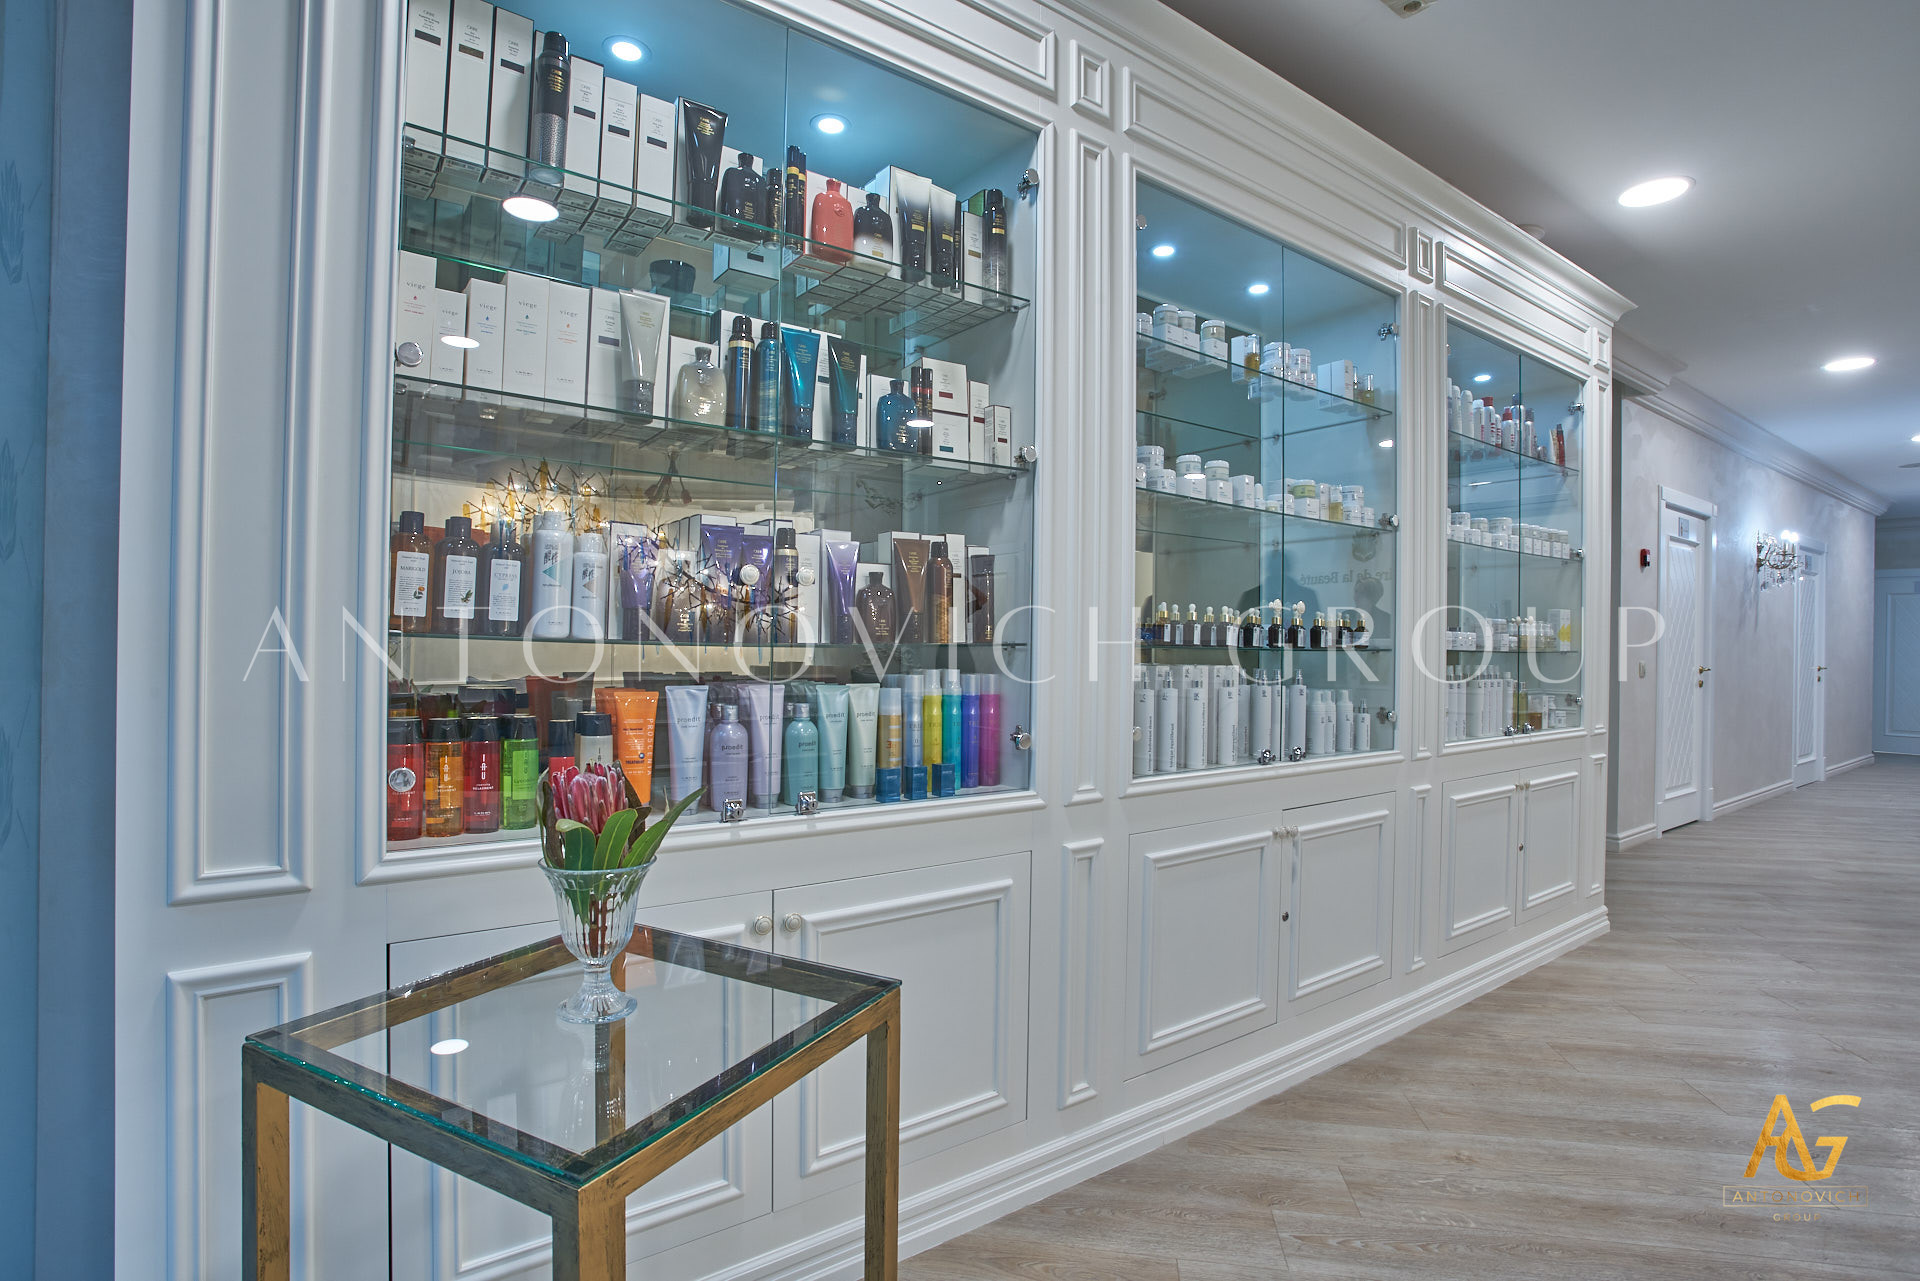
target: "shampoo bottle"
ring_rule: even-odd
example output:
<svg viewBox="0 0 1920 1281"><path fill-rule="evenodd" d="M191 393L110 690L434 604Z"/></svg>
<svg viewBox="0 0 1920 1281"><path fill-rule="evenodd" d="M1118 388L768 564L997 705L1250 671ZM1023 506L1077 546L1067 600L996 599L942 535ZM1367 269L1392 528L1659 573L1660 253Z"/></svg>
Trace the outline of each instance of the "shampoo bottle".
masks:
<svg viewBox="0 0 1920 1281"><path fill-rule="evenodd" d="M528 134L528 156L535 167L532 176L549 185L558 185L562 182L571 89L567 41L561 32L549 31L542 34L541 47L535 61L531 92Z"/></svg>
<svg viewBox="0 0 1920 1281"><path fill-rule="evenodd" d="M516 715L504 719L504 735L501 748L502 827L514 830L531 828L537 823L537 785L539 772L538 723L533 716Z"/></svg>
<svg viewBox="0 0 1920 1281"><path fill-rule="evenodd" d="M1286 686L1286 760L1298 760L1306 754L1308 722L1308 693L1302 674L1296 673L1292 682Z"/></svg>
<svg viewBox="0 0 1920 1281"><path fill-rule="evenodd" d="M1371 728L1372 716L1367 703L1362 701L1356 709L1354 713L1352 750L1356 753L1365 753L1371 751Z"/></svg>
<svg viewBox="0 0 1920 1281"><path fill-rule="evenodd" d="M853 253L888 263L893 259L893 230L891 217L880 205L880 193L868 193L863 207L853 214Z"/></svg>
<svg viewBox="0 0 1920 1281"><path fill-rule="evenodd" d="M913 399L905 393L903 380L890 380L890 391L880 398L876 406L876 440L880 448L902 452L918 452L918 433L912 424L917 414Z"/></svg>
<svg viewBox="0 0 1920 1281"><path fill-rule="evenodd" d="M709 788L704 801L707 807L718 813L725 813L727 800L737 800L744 810L747 801L747 786L749 766L749 740L746 728L740 724L738 705L723 702L719 707L720 718L710 729L706 748Z"/></svg>
<svg viewBox="0 0 1920 1281"><path fill-rule="evenodd" d="M463 826L466 833L490 833L499 830L502 821L501 746L498 720L491 716L481 716L468 721L463 757Z"/></svg>
<svg viewBox="0 0 1920 1281"><path fill-rule="evenodd" d="M844 263L850 259L855 244L854 213L851 205L842 193L840 181L828 178L825 184L826 190L814 199L811 215L811 239L815 242L811 248L812 256L829 262Z"/></svg>
<svg viewBox="0 0 1920 1281"><path fill-rule="evenodd" d="M790 236L799 237L805 235L806 207L806 192L809 184L807 156L798 146L788 145L785 175L785 193L783 203L783 228ZM838 188L835 180L828 180L829 188Z"/></svg>
<svg viewBox="0 0 1920 1281"><path fill-rule="evenodd" d="M1179 691L1174 683L1172 667L1167 665L1156 666L1155 691L1156 697L1154 767L1156 773L1170 773L1179 769Z"/></svg>
<svg viewBox="0 0 1920 1281"><path fill-rule="evenodd" d="M882 687L879 692L876 744L876 772L875 777L876 799L880 802L896 802L902 800L902 778L904 750L904 732L902 706L902 690L896 687Z"/></svg>
<svg viewBox="0 0 1920 1281"><path fill-rule="evenodd" d="M754 340L751 320L744 316L735 316L727 346L725 368L726 407L724 420L727 427L736 430L749 430L752 426Z"/></svg>
<svg viewBox="0 0 1920 1281"><path fill-rule="evenodd" d="M980 692L980 785L984 787L996 786L1000 783L1001 769L1000 755L1002 742L1000 732L1002 703L995 677L989 674L982 674L976 677Z"/></svg>
<svg viewBox="0 0 1920 1281"><path fill-rule="evenodd" d="M1209 702L1207 682L1204 676L1188 676L1181 712L1182 745L1181 756L1181 768L1185 770L1203 769L1208 763Z"/></svg>
<svg viewBox="0 0 1920 1281"><path fill-rule="evenodd" d="M672 416L680 421L723 425L726 420L726 385L718 367L714 362L712 348L703 345L696 348L693 360L677 372L673 393Z"/></svg>
<svg viewBox="0 0 1920 1281"><path fill-rule="evenodd" d="M980 786L980 711L979 676L969 675L963 678L961 722L962 726L961 753L961 786L967 788Z"/></svg>
<svg viewBox="0 0 1920 1281"><path fill-rule="evenodd" d="M1153 686L1149 669L1136 670L1133 685L1133 773L1136 778L1154 773L1154 750L1156 739L1156 692Z"/></svg>
<svg viewBox="0 0 1920 1281"><path fill-rule="evenodd" d="M564 512L546 511L537 516L531 544L530 562L533 575L529 624L532 636L542 639L565 639L571 632L572 565L574 540L567 528Z"/></svg>
<svg viewBox="0 0 1920 1281"><path fill-rule="evenodd" d="M433 575L434 630L444 634L470 634L474 625L480 548L471 537L471 521L465 517L450 517L446 522L444 535L435 552Z"/></svg>
<svg viewBox="0 0 1920 1281"><path fill-rule="evenodd" d="M877 645L892 643L894 634L895 598L891 589L886 585L883 572L869 572L868 583L856 593L856 616L867 642Z"/></svg>
<svg viewBox="0 0 1920 1281"><path fill-rule="evenodd" d="M963 696L960 672L956 669L946 669L942 697L942 795L953 795L961 784L964 767L964 755Z"/></svg>
<svg viewBox="0 0 1920 1281"><path fill-rule="evenodd" d="M735 166L724 172L720 187L719 212L734 225L721 224L724 229L753 239L756 233L752 225L762 216L764 199L760 174L754 168L755 156L743 152L738 155Z"/></svg>
<svg viewBox="0 0 1920 1281"><path fill-rule="evenodd" d="M503 516L494 521L486 547L482 549L480 561L480 614L475 631L484 635L509 637L518 635L521 629L521 611L526 550L519 539L517 523Z"/></svg>
<svg viewBox="0 0 1920 1281"><path fill-rule="evenodd" d="M769 321L762 324L759 341L752 348L751 375L752 399L749 424L753 430L771 433L780 431L782 423L781 381L782 367L778 323Z"/></svg>
<svg viewBox="0 0 1920 1281"><path fill-rule="evenodd" d="M417 511L402 511L399 516L398 527L391 540L390 563L391 598L389 628L393 631L409 634L428 632L431 626L429 600L433 544L424 531L424 514Z"/></svg>
<svg viewBox="0 0 1920 1281"><path fill-rule="evenodd" d="M570 633L573 639L595 641L604 640L607 611L608 553L604 536L594 529L578 535L572 560L572 603Z"/></svg>
<svg viewBox="0 0 1920 1281"><path fill-rule="evenodd" d="M802 794L810 794L817 799L819 795L819 730L812 721L810 703L803 699L789 706L790 719L785 731L783 746L783 759L785 774L782 801L785 805L798 806Z"/></svg>
<svg viewBox="0 0 1920 1281"><path fill-rule="evenodd" d="M1347 691L1342 690L1339 696L1336 712L1336 726L1335 751L1344 754L1351 753L1355 750L1354 709Z"/></svg>

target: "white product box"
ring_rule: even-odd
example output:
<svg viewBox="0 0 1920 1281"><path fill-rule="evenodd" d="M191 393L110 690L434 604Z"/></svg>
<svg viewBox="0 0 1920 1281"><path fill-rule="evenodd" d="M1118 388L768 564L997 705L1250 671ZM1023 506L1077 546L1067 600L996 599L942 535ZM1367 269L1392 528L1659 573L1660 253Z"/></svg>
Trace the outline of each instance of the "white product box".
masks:
<svg viewBox="0 0 1920 1281"><path fill-rule="evenodd" d="M555 281L549 283L545 398L572 404L585 404L588 348L591 325L591 297L588 288Z"/></svg>
<svg viewBox="0 0 1920 1281"><path fill-rule="evenodd" d="M674 188L677 148L676 102L643 95L639 100L634 182L637 205L664 218L671 218Z"/></svg>
<svg viewBox="0 0 1920 1281"><path fill-rule="evenodd" d="M437 171L442 161L448 72L448 47L452 24L452 0L409 0L407 23L408 36L404 56L405 89L403 103L405 125L419 128L403 128L403 164L430 172Z"/></svg>
<svg viewBox="0 0 1920 1281"><path fill-rule="evenodd" d="M904 279L902 264L906 257L910 239L924 246L920 256L924 274L930 272L932 263L930 209L932 197L932 185L930 179L896 166L881 171L866 184L866 191L882 193L881 204L892 220L894 231L893 259L888 274L895 279ZM903 209L912 212L912 227L903 215Z"/></svg>
<svg viewBox="0 0 1920 1281"><path fill-rule="evenodd" d="M636 86L607 76L603 84L600 146L597 172L600 179L595 207L587 226L604 234L618 229L624 223L633 201L632 185L635 168L635 133L637 125L638 96Z"/></svg>
<svg viewBox="0 0 1920 1281"><path fill-rule="evenodd" d="M590 210L597 192L602 124L604 69L600 64L577 56L569 56L570 95L566 139L563 186L560 196L561 222L577 230Z"/></svg>
<svg viewBox="0 0 1920 1281"><path fill-rule="evenodd" d="M775 288L780 276L780 249L772 243L750 247L736 246L721 242L713 246L712 277L716 285L735 292L757 294Z"/></svg>
<svg viewBox="0 0 1920 1281"><path fill-rule="evenodd" d="M546 395L546 379L548 339L549 283L545 278L518 272L507 272L505 280L505 309L503 376L502 391L513 395L537 398Z"/></svg>
<svg viewBox="0 0 1920 1281"><path fill-rule="evenodd" d="M464 184L475 185L484 169L492 62L491 53L495 11L489 0L452 0L452 32L448 52L448 78L445 116L447 162Z"/></svg>
<svg viewBox="0 0 1920 1281"><path fill-rule="evenodd" d="M1011 440L1011 407L996 405L989 407L988 413L990 464L1010 467L1013 463L1013 450Z"/></svg>
<svg viewBox="0 0 1920 1281"><path fill-rule="evenodd" d="M944 412L964 416L968 413L969 389L966 366L962 363L921 356L909 366L909 374L924 369L931 373L932 407L936 415Z"/></svg>
<svg viewBox="0 0 1920 1281"><path fill-rule="evenodd" d="M395 372L420 377L430 377L432 349L436 344L435 294L436 262L432 257L402 250L398 256L394 326L394 348L410 342L416 345L421 357L421 365L409 367L395 361Z"/></svg>
<svg viewBox="0 0 1920 1281"><path fill-rule="evenodd" d="M1349 399L1355 398L1359 389L1359 375L1352 361L1337 360L1320 365L1317 372L1318 388Z"/></svg>
<svg viewBox="0 0 1920 1281"><path fill-rule="evenodd" d="M495 7L486 130L488 179L483 180L483 187L497 195L511 194L525 171L524 159L528 145L528 124L531 102L531 73L536 51L532 20L503 8Z"/></svg>
<svg viewBox="0 0 1920 1281"><path fill-rule="evenodd" d="M798 588L798 612L802 620L798 632L798 636L820 643L830 641L825 608L828 587L822 534L816 530L796 534L801 582Z"/></svg>
<svg viewBox="0 0 1920 1281"><path fill-rule="evenodd" d="M469 281L466 289L467 307L467 332L479 345L465 352L465 381L468 386L493 391L501 391L503 383L505 284L474 279Z"/></svg>
<svg viewBox="0 0 1920 1281"><path fill-rule="evenodd" d="M983 302L985 278L984 267L984 217L963 211L961 215L960 242L959 249L964 301L977 304Z"/></svg>
<svg viewBox="0 0 1920 1281"><path fill-rule="evenodd" d="M968 436L969 430L969 417L964 414L936 411L933 415L933 426L931 432L931 453L934 457L956 461L967 461L969 456Z"/></svg>
<svg viewBox="0 0 1920 1281"><path fill-rule="evenodd" d="M465 350L439 340L446 335L465 336L467 321L467 298L464 293L436 288L434 292L435 320L435 337L431 344L427 363L432 380L441 383L458 384L463 380Z"/></svg>
<svg viewBox="0 0 1920 1281"><path fill-rule="evenodd" d="M893 379L879 375L868 374L864 377L857 432L857 445L866 448L878 448L877 410L880 399L889 393Z"/></svg>
<svg viewBox="0 0 1920 1281"><path fill-rule="evenodd" d="M595 287L591 292L590 313L590 342L588 350L585 404L604 408L616 408L619 404L619 388L626 369L627 359L624 344L619 291Z"/></svg>
<svg viewBox="0 0 1920 1281"><path fill-rule="evenodd" d="M974 462L984 462L991 456L991 449L988 439L987 411L991 401L991 392L988 383L970 381L968 385L969 424L967 450L967 460Z"/></svg>

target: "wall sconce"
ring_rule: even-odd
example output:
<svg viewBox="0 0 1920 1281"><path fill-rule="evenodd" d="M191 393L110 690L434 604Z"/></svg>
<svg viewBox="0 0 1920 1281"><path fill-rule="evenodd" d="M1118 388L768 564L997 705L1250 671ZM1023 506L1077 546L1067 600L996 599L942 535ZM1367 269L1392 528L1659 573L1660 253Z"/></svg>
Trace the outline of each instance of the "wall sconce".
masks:
<svg viewBox="0 0 1920 1281"><path fill-rule="evenodd" d="M1784 530L1777 536L1761 533L1756 536L1756 550L1755 565L1762 591L1771 586L1782 586L1794 580L1798 575L1801 565L1798 550L1799 535L1792 530Z"/></svg>

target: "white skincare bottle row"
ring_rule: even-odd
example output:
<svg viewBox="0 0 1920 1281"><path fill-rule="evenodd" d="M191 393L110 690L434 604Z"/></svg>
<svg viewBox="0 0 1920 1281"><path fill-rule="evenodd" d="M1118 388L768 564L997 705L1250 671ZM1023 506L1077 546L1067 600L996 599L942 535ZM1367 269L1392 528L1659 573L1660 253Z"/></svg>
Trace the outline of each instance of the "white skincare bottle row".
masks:
<svg viewBox="0 0 1920 1281"><path fill-rule="evenodd" d="M1517 683L1515 679L1497 676L1484 676L1476 678L1450 681L1445 686L1446 737L1450 741L1501 736L1513 727L1514 696Z"/></svg>
<svg viewBox="0 0 1920 1281"><path fill-rule="evenodd" d="M1252 679L1236 665L1191 665L1136 666L1133 690L1134 730L1133 768L1136 776L1261 762L1262 754L1271 753L1270 762L1371 751L1372 713L1364 701L1355 706L1349 691L1309 690L1301 673L1284 683Z"/></svg>

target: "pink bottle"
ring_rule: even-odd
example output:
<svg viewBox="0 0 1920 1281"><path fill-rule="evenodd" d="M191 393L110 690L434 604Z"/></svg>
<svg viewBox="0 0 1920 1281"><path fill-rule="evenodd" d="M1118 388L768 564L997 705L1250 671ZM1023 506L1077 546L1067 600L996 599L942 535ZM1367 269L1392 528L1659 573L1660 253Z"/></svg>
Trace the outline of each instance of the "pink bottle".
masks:
<svg viewBox="0 0 1920 1281"><path fill-rule="evenodd" d="M811 240L816 242L812 249L813 255L825 261L845 262L850 260L853 243L853 215L851 205L842 193L841 182L830 178L826 180L826 190L814 198L811 215Z"/></svg>
<svg viewBox="0 0 1920 1281"><path fill-rule="evenodd" d="M996 677L984 674L980 678L979 747L979 785L983 787L998 786L1001 773L1001 753L1004 746L1000 731L1002 696L998 691Z"/></svg>

